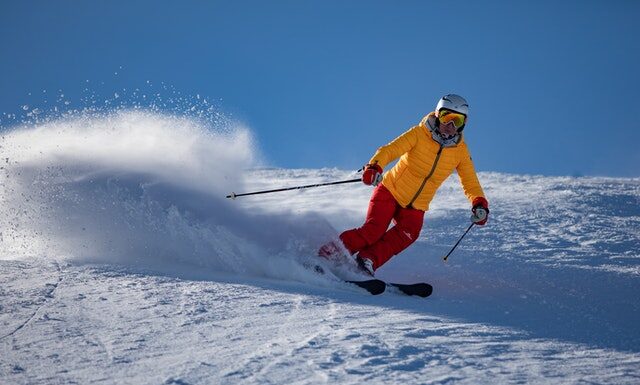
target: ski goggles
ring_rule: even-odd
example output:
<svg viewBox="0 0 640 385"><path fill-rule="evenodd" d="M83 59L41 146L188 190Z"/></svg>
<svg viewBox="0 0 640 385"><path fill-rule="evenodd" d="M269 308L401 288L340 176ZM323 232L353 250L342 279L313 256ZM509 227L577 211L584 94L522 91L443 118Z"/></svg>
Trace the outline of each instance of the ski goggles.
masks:
<svg viewBox="0 0 640 385"><path fill-rule="evenodd" d="M454 126L459 129L464 126L467 117L463 114L458 113L444 109L440 109L438 118L442 124L446 124L449 122L453 122Z"/></svg>

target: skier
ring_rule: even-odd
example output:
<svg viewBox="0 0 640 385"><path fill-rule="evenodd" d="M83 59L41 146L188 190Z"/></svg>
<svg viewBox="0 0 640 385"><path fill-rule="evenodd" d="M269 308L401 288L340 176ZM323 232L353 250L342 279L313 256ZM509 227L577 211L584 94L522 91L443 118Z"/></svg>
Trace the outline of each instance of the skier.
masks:
<svg viewBox="0 0 640 385"><path fill-rule="evenodd" d="M376 186L370 199L367 215L363 226L345 231L339 236L344 248L332 241L322 246L317 254L329 259L345 250L352 255L357 253L356 259L360 267L372 276L377 269L414 242L418 237L423 224L423 216L440 185L456 170L459 176L464 192L472 206L471 220L478 225L484 225L487 221L489 212L488 203L478 179L462 132L467 122L468 104L460 95L447 94L438 101L435 111L425 116L419 124L413 127L388 144L379 148L365 167L362 176L363 184ZM383 176L383 168L397 158L401 159ZM389 229L392 219L395 225Z"/></svg>

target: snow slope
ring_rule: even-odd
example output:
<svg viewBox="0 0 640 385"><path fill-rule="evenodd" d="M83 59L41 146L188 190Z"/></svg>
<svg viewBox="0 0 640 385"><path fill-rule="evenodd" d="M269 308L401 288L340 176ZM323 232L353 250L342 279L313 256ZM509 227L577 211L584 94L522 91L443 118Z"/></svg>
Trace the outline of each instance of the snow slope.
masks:
<svg viewBox="0 0 640 385"><path fill-rule="evenodd" d="M5 131L0 147L0 382L13 384L98 383L138 384L271 383L420 384L561 383L637 384L640 380L640 185L640 179L550 177L480 173L492 208L489 226L473 229L446 264L440 259L468 225L469 208L454 175L438 192L418 242L378 271L381 278L406 282L426 280L436 287L433 296L425 300L389 293L374 298L353 287L305 270L300 263L313 257L316 247L343 229L361 224L371 189L359 183L227 200L225 194L354 178L356 173L337 169L295 170L258 168L250 134L240 127L210 127L197 119L179 118L149 112L124 110L110 114L67 117Z"/></svg>

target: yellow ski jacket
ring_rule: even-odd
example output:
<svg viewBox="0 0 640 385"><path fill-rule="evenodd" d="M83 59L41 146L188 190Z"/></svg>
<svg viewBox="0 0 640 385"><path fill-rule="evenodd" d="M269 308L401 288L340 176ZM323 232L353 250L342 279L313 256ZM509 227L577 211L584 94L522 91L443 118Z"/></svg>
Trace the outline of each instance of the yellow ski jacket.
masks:
<svg viewBox="0 0 640 385"><path fill-rule="evenodd" d="M461 134L457 142L443 144L435 139L435 113L433 112L423 118L419 125L413 127L388 144L379 148L369 162L371 164L376 163L383 168L391 162L399 157L399 161L384 175L382 183L392 194L400 205L426 211L439 186L456 170L458 174L465 194L471 203L477 197L485 197L477 176L470 154Z"/></svg>

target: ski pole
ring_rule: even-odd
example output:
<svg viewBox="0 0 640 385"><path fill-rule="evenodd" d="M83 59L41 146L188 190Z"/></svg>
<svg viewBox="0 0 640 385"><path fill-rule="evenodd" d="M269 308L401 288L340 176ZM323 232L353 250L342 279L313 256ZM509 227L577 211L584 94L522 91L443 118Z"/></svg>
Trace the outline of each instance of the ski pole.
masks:
<svg viewBox="0 0 640 385"><path fill-rule="evenodd" d="M443 257L443 260L446 262L448 258L456 248L462 240L475 224L475 223L472 222L471 224L460 238L455 244L451 250Z"/></svg>
<svg viewBox="0 0 640 385"><path fill-rule="evenodd" d="M292 187L260 191L237 194L233 192L229 195L226 196L226 198L234 199L241 196L254 195L271 193L285 191L301 189L318 187L332 185L342 184L349 183L359 182L362 180L359 178L355 179L333 182L323 183Z"/></svg>

